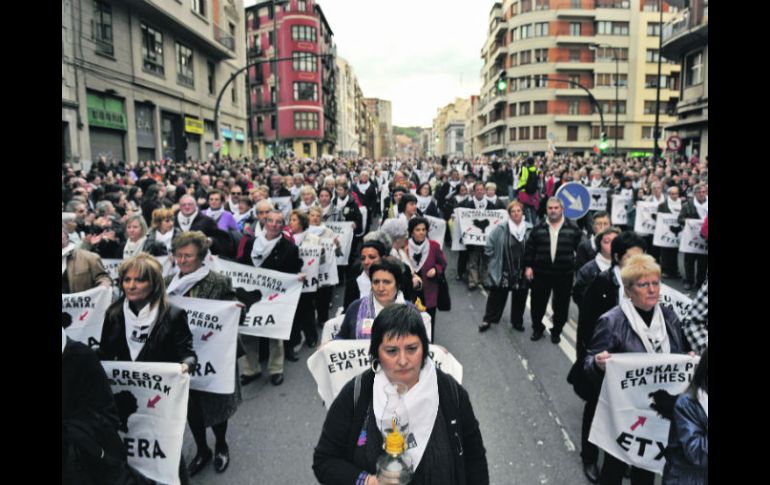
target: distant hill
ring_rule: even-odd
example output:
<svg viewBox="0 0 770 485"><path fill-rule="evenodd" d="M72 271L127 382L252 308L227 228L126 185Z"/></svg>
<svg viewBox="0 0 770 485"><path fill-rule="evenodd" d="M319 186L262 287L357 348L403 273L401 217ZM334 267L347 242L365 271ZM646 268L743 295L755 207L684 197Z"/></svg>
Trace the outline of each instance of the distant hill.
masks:
<svg viewBox="0 0 770 485"><path fill-rule="evenodd" d="M409 137L413 139L419 138L420 133L424 128L416 126L412 127L400 127L393 125L393 131L394 135L404 135Z"/></svg>

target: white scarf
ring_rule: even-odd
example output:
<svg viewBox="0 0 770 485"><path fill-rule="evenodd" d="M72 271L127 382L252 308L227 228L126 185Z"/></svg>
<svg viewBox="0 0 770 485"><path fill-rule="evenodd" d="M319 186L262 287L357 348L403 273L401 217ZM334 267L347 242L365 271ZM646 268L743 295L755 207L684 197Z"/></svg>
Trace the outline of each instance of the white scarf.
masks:
<svg viewBox="0 0 770 485"><path fill-rule="evenodd" d="M347 205L349 198L348 194L344 199L338 197L336 203L336 207L341 210L342 209Z"/></svg>
<svg viewBox="0 0 770 485"><path fill-rule="evenodd" d="M233 213L233 216L236 222L237 223L239 223L243 220L252 215L252 210L248 210L241 214L240 214L236 212Z"/></svg>
<svg viewBox="0 0 770 485"><path fill-rule="evenodd" d="M300 246L304 240L306 235L305 231L300 233L294 234L293 233L294 242L296 246Z"/></svg>
<svg viewBox="0 0 770 485"><path fill-rule="evenodd" d="M485 210L487 206L487 199L485 198L481 199L480 201L474 197L473 196L473 201L474 205L477 210Z"/></svg>
<svg viewBox="0 0 770 485"><path fill-rule="evenodd" d="M523 241L526 231L526 221L523 217L520 224L516 224L509 216L508 221L508 226L510 234L516 238L519 242Z"/></svg>
<svg viewBox="0 0 770 485"><path fill-rule="evenodd" d="M668 206L670 210L674 213L678 214L681 210L682 203L680 198L675 201L669 198L668 201Z"/></svg>
<svg viewBox="0 0 770 485"><path fill-rule="evenodd" d="M593 188L597 188L601 186L602 184L602 180L601 178L599 179L591 179L590 184L591 187Z"/></svg>
<svg viewBox="0 0 770 485"><path fill-rule="evenodd" d="M429 254L429 243L427 238L420 244L416 243L412 238L408 238L408 253L410 265L415 273L419 272L426 260Z"/></svg>
<svg viewBox="0 0 770 485"><path fill-rule="evenodd" d="M296 186L292 186L291 190L290 188L291 198L294 202L295 201L299 198L299 193L301 189L301 188Z"/></svg>
<svg viewBox="0 0 770 485"><path fill-rule="evenodd" d="M218 222L219 218L223 215L224 211L224 207L217 210L214 210L210 208L202 213L212 218L216 222Z"/></svg>
<svg viewBox="0 0 770 485"><path fill-rule="evenodd" d="M368 275L366 271L362 271L360 275L356 278L357 286L358 284L359 293L361 297L368 295L371 291L371 282Z"/></svg>
<svg viewBox="0 0 770 485"><path fill-rule="evenodd" d="M169 251L171 250L171 246L173 238L174 232L173 228L164 234L156 230L155 235L155 240L164 244Z"/></svg>
<svg viewBox="0 0 770 485"><path fill-rule="evenodd" d="M326 227L324 224L319 224L321 225L315 226L312 225L308 226L308 230L310 233L320 237L325 231Z"/></svg>
<svg viewBox="0 0 770 485"><path fill-rule="evenodd" d="M659 205L665 202L665 197L662 193L659 197L657 197L653 194L652 193L649 197L649 201L654 202Z"/></svg>
<svg viewBox="0 0 770 485"><path fill-rule="evenodd" d="M605 271L611 267L611 260L604 258L604 256L599 252L598 251L595 257L595 260L600 270L601 271Z"/></svg>
<svg viewBox="0 0 770 485"><path fill-rule="evenodd" d="M370 182L362 183L359 182L357 185L360 192L363 194L367 191L371 183Z"/></svg>
<svg viewBox="0 0 770 485"><path fill-rule="evenodd" d="M494 205L497 201L498 197L496 195L492 197L486 196L486 200L489 201L487 202Z"/></svg>
<svg viewBox="0 0 770 485"><path fill-rule="evenodd" d="M177 216L178 221L180 226L183 231L189 231L193 220L194 220L198 213L197 208L194 213L189 216L184 216L180 211Z"/></svg>
<svg viewBox="0 0 770 485"><path fill-rule="evenodd" d="M239 204L237 203L232 202L232 200L228 200L228 205L230 209L230 212L234 214L235 215L239 213Z"/></svg>
<svg viewBox="0 0 770 485"><path fill-rule="evenodd" d="M455 195L455 200L456 200L458 204L463 202L467 200L468 196L469 195L465 195L463 196L457 195L456 197Z"/></svg>
<svg viewBox="0 0 770 485"><path fill-rule="evenodd" d="M64 330L64 328L62 328L62 352L63 354L66 344L66 342L67 336Z"/></svg>
<svg viewBox="0 0 770 485"><path fill-rule="evenodd" d="M617 265L613 267L613 272L616 281L619 285L618 304L622 301L625 295L621 276L620 267Z"/></svg>
<svg viewBox="0 0 770 485"><path fill-rule="evenodd" d="M300 204L299 210L300 210L304 212L308 212L310 207L316 206L317 205L316 201L312 202L311 205L307 205L303 199Z"/></svg>
<svg viewBox="0 0 770 485"><path fill-rule="evenodd" d="M693 202L696 209L698 213L700 219L704 219L707 216L708 212L708 197L703 204L701 204L696 200L698 199L693 199Z"/></svg>
<svg viewBox="0 0 770 485"><path fill-rule="evenodd" d="M631 197L633 196L633 189L623 188L622 188L620 192L621 197L622 196L626 196Z"/></svg>
<svg viewBox="0 0 770 485"><path fill-rule="evenodd" d="M73 252L76 247L74 243L70 242L68 245L63 248L62 249L62 276L66 270L67 260L69 254Z"/></svg>
<svg viewBox="0 0 770 485"><path fill-rule="evenodd" d="M432 197L430 196L425 197L418 195L416 197L418 202L417 203L417 207L420 211L424 212L428 207L432 201Z"/></svg>
<svg viewBox="0 0 770 485"><path fill-rule="evenodd" d="M329 214L332 208L333 207L331 203L326 207L322 207L322 217L327 217Z"/></svg>
<svg viewBox="0 0 770 485"><path fill-rule="evenodd" d="M700 404L704 411L707 417L708 417L708 393L702 389L698 389L697 394L699 404Z"/></svg>
<svg viewBox="0 0 770 485"><path fill-rule="evenodd" d="M136 316L130 308L128 299L124 299L123 308L125 324L125 334L132 362L135 361L145 344L150 333L156 322L158 315L159 306L157 303L152 309L152 305L148 303L140 310Z"/></svg>
<svg viewBox="0 0 770 485"><path fill-rule="evenodd" d="M135 242L127 240L125 244L123 254L123 258L126 259L131 257L141 251L148 236L145 235Z"/></svg>
<svg viewBox="0 0 770 485"><path fill-rule="evenodd" d="M589 239L591 247L594 252L597 252L597 248L596 246L595 239L596 238L592 237Z"/></svg>
<svg viewBox="0 0 770 485"><path fill-rule="evenodd" d="M630 299L624 295L620 303L621 309L628 320L631 327L641 340L648 353L670 353L671 349L670 343L661 309L659 304L655 305L652 321L649 328L637 311Z"/></svg>
<svg viewBox="0 0 770 485"><path fill-rule="evenodd" d="M260 232L254 242L253 249L251 253L251 258L255 267L260 267L280 240L282 236L280 234L272 240L268 241L265 236L264 232Z"/></svg>
<svg viewBox="0 0 770 485"><path fill-rule="evenodd" d="M182 276L181 273L177 272L168 286L167 291L168 295L173 295L184 296L194 286L208 275L210 271L210 267L206 265L201 266L201 267L189 274Z"/></svg>
<svg viewBox="0 0 770 485"><path fill-rule="evenodd" d="M413 469L417 469L425 451L436 420L439 404L437 377L435 366L430 358L426 358L424 367L420 370L418 382L401 397L406 408L409 426L408 430L413 435L416 446L407 450L407 455L412 459ZM375 375L373 385L373 394L372 403L378 429L382 432L382 422L386 405L386 399L385 386L390 383L384 371L378 371Z"/></svg>
<svg viewBox="0 0 770 485"><path fill-rule="evenodd" d="M374 317L376 317L385 307L379 303L374 296L372 299L374 306ZM400 304L406 303L402 292L398 291L394 300L393 303L402 303Z"/></svg>

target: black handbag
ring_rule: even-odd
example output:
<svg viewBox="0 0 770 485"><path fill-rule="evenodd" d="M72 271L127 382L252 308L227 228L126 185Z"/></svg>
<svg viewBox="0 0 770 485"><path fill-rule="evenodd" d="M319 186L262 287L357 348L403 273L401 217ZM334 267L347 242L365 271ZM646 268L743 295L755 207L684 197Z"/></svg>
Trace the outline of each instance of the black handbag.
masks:
<svg viewBox="0 0 770 485"><path fill-rule="evenodd" d="M448 283L446 277L444 273L439 273L437 276L438 288L437 305L438 311L451 311L451 299L449 291Z"/></svg>

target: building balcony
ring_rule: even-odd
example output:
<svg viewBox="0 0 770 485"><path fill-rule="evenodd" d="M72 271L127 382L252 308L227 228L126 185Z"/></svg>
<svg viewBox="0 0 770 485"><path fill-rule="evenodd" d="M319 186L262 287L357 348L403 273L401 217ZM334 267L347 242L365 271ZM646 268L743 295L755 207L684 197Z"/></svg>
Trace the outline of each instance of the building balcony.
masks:
<svg viewBox="0 0 770 485"><path fill-rule="evenodd" d="M564 88L554 89L555 96L560 97L586 97L587 93L583 89L576 87L571 87L569 88ZM586 86L590 90L594 88L591 86ZM566 84L564 83L558 83L561 84Z"/></svg>
<svg viewBox="0 0 770 485"><path fill-rule="evenodd" d="M574 62L568 61L563 62L556 62L555 67L556 71L593 71L595 68L595 63L591 62L580 62L578 61Z"/></svg>
<svg viewBox="0 0 770 485"><path fill-rule="evenodd" d="M596 13L594 9L586 9L564 8L556 9L556 16L560 19L577 18L592 19L596 17Z"/></svg>
<svg viewBox="0 0 770 485"><path fill-rule="evenodd" d="M597 43L595 36L586 36L564 35L556 35L556 44L570 44L572 45L577 44L581 44L592 45Z"/></svg>
<svg viewBox="0 0 770 485"><path fill-rule="evenodd" d="M704 11L701 20L693 15L690 9L686 9L670 21L663 26L662 37L662 55L669 59L680 60L688 52L708 44L708 21L707 10Z"/></svg>
<svg viewBox="0 0 770 485"><path fill-rule="evenodd" d="M504 36L507 26L507 22L501 17L496 17L495 21L497 22L495 24L492 28L490 32L490 37L494 39L499 40Z"/></svg>
<svg viewBox="0 0 770 485"><path fill-rule="evenodd" d="M249 107L252 113L264 112L269 111L274 111L276 107L275 103L268 101L259 101L255 103L251 103Z"/></svg>
<svg viewBox="0 0 770 485"><path fill-rule="evenodd" d="M230 50L235 52L235 38L226 31L217 25L213 25L214 29L214 37L216 41Z"/></svg>
<svg viewBox="0 0 770 485"><path fill-rule="evenodd" d="M598 114L554 114L554 123L587 123L592 122L599 123L599 118Z"/></svg>
<svg viewBox="0 0 770 485"><path fill-rule="evenodd" d="M482 153L485 154L501 151L505 151L505 144L501 142L498 142L493 144L487 145L482 147Z"/></svg>
<svg viewBox="0 0 770 485"><path fill-rule="evenodd" d="M498 119L489 123L483 127L479 130L478 134L481 135L490 131L501 128L504 128L506 124L506 119L502 117Z"/></svg>
<svg viewBox="0 0 770 485"><path fill-rule="evenodd" d="M247 55L249 59L260 57L264 55L264 51L259 47L253 46L255 47L249 47L247 50Z"/></svg>

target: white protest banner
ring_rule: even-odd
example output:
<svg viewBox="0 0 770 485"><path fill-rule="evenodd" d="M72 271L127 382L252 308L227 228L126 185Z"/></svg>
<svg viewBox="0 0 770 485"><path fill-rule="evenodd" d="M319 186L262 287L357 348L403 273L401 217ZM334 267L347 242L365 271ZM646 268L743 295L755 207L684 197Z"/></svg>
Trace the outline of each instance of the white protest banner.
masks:
<svg viewBox="0 0 770 485"><path fill-rule="evenodd" d="M312 355L307 359L307 365L317 385L317 390L327 409L347 382L370 367L369 352L370 340L333 340L322 346ZM451 375L460 383L462 379L462 366L443 346L429 345L429 356L434 359L436 367Z"/></svg>
<svg viewBox="0 0 770 485"><path fill-rule="evenodd" d="M669 305L674 310L680 321L682 321L689 312L693 300L682 293L667 285L661 283L660 288L659 303Z"/></svg>
<svg viewBox="0 0 770 485"><path fill-rule="evenodd" d="M462 244L462 234L460 230L460 226L456 219L452 217L448 224L450 228L452 241L451 250L456 251L462 251L466 250L466 246Z"/></svg>
<svg viewBox="0 0 770 485"><path fill-rule="evenodd" d="M625 225L628 223L627 214L627 206L631 201L631 197L622 195L612 195L612 208L611 221L613 225Z"/></svg>
<svg viewBox="0 0 770 485"><path fill-rule="evenodd" d="M323 327L321 339L321 346L334 339L339 331L345 316L343 313L337 316L328 320L325 323Z"/></svg>
<svg viewBox="0 0 770 485"><path fill-rule="evenodd" d="M508 216L504 209L492 210L482 210L463 208L456 208L454 212L462 234L462 242L466 245L485 246L487 237L495 226L507 220Z"/></svg>
<svg viewBox="0 0 770 485"><path fill-rule="evenodd" d="M679 251L683 253L700 254L708 254L708 245L705 239L701 236L700 231L704 221L703 219L685 219L685 224L681 233Z"/></svg>
<svg viewBox="0 0 770 485"><path fill-rule="evenodd" d="M446 222L444 219L431 216L424 216L429 222L430 226L428 235L429 239L433 240L439 243L440 247L443 249L444 242L446 230Z"/></svg>
<svg viewBox="0 0 770 485"><path fill-rule="evenodd" d="M673 214L663 213L658 213L656 217L656 225L653 240L653 245L658 247L673 248L679 248L679 235L682 229L682 228L677 219L677 216Z"/></svg>
<svg viewBox="0 0 770 485"><path fill-rule="evenodd" d="M699 358L683 354L615 353L608 361L595 415L588 440L618 459L633 466L661 474L665 463L664 452L667 445L670 421L661 417L650 406L652 401L648 394L658 391L664 391L673 396L684 392L688 386Z"/></svg>
<svg viewBox="0 0 770 485"><path fill-rule="evenodd" d="M216 269L225 276L230 277L238 299L246 305L246 318L239 328L240 333L248 335L284 340L289 340L292 323L303 284L296 275L269 270L218 259Z"/></svg>
<svg viewBox="0 0 770 485"><path fill-rule="evenodd" d="M352 243L353 235L353 222L340 221L338 222L325 222L324 224L338 236L340 241L343 254L337 257L337 264L343 266L348 265Z"/></svg>
<svg viewBox="0 0 770 485"><path fill-rule="evenodd" d="M334 239L326 238L321 238L320 243L323 249L323 255L322 262L319 268L319 276L318 274L319 287L336 286L339 281L337 269L336 246Z"/></svg>
<svg viewBox="0 0 770 485"><path fill-rule="evenodd" d="M187 406L191 375L181 373L180 363L163 363L102 361L114 396L120 420L119 434L123 440L128 457L128 463L148 478L163 484L179 485L179 469L187 412Z"/></svg>
<svg viewBox="0 0 770 485"><path fill-rule="evenodd" d="M292 203L291 196L287 196L283 197L271 197L270 199L274 204L278 210L282 212L285 219L288 220L289 213L292 209Z"/></svg>
<svg viewBox="0 0 770 485"><path fill-rule="evenodd" d="M607 194L608 190L607 188L593 187L587 187L590 195L590 205L589 210L594 211L606 211L607 207Z"/></svg>
<svg viewBox="0 0 770 485"><path fill-rule="evenodd" d="M303 261L303 265L301 272L305 274L305 279L302 286L302 293L311 293L318 291L319 279L319 272L321 264L321 258L323 251L323 247L319 245L307 244L301 244L298 249L300 257Z"/></svg>
<svg viewBox="0 0 770 485"><path fill-rule="evenodd" d="M106 311L111 303L112 295L112 289L99 285L83 292L68 294L62 294L62 326L70 338L90 346L99 345Z"/></svg>
<svg viewBox="0 0 770 485"><path fill-rule="evenodd" d="M106 259L102 259L102 264L112 280L112 286L116 288L118 287L118 268L123 261L123 259L114 259L108 258Z"/></svg>
<svg viewBox="0 0 770 485"><path fill-rule="evenodd" d="M655 230L658 205L655 201L651 202L639 201L636 207L636 215L634 228L634 232L640 235L650 235L654 234Z"/></svg>
<svg viewBox="0 0 770 485"><path fill-rule="evenodd" d="M359 210L362 216L362 227L358 229L359 235L362 235L365 230L367 226L368 210L366 206L360 206Z"/></svg>
<svg viewBox="0 0 770 485"><path fill-rule="evenodd" d="M237 301L224 301L176 296L169 296L170 301L187 312L188 322L193 338L193 346L199 359L194 369L190 369L191 380L190 389L222 394L232 394L235 389L235 370L237 337L240 309Z"/></svg>
<svg viewBox="0 0 770 485"><path fill-rule="evenodd" d="M386 181L386 183L381 186L380 191L380 214L384 214L385 210L384 209L384 204L385 200L389 195L389 188Z"/></svg>

